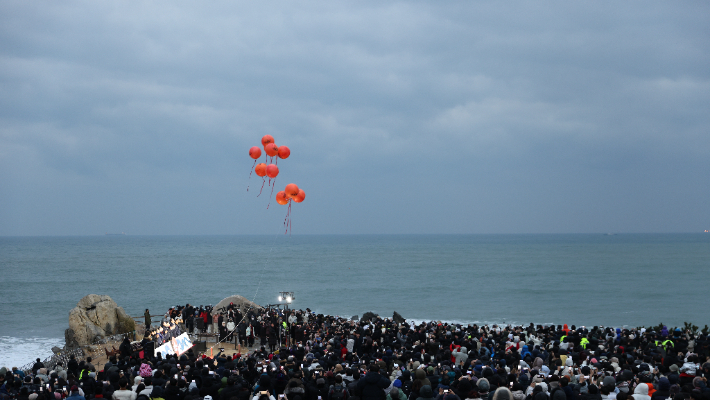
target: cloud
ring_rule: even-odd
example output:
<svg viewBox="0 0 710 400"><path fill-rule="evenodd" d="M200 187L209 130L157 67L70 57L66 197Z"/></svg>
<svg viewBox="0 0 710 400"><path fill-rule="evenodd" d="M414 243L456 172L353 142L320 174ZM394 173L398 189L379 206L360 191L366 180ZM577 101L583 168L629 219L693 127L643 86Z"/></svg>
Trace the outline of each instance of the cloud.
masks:
<svg viewBox="0 0 710 400"><path fill-rule="evenodd" d="M710 194L705 165L710 154L709 119L707 5L628 4L547 4L365 2L356 4L219 2L206 5L187 2L103 3L77 1L38 6L18 1L0 4L0 172L0 234L84 234L104 232L108 224L133 233L233 233L264 232L250 207L266 208L245 190L251 161L245 154L266 133L292 148L292 158L283 161L281 179L302 182L309 187L308 202L300 205L309 221L301 232L545 232L629 230L693 231L708 212L696 200ZM687 215L668 217L670 208L688 209ZM636 205L649 211L641 216L628 211Z"/></svg>

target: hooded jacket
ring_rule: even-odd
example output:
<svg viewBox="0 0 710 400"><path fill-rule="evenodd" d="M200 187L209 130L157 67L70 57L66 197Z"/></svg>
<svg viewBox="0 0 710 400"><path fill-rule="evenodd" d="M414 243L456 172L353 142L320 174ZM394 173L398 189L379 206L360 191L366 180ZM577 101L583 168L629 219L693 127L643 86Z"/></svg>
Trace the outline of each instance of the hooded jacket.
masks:
<svg viewBox="0 0 710 400"><path fill-rule="evenodd" d="M635 388L633 396L635 400L651 400L651 398L648 394L648 385L645 383L641 383Z"/></svg>
<svg viewBox="0 0 710 400"><path fill-rule="evenodd" d="M416 369L414 373L414 379L422 382L422 386L427 386L427 384L431 390L432 385L430 381L426 376L426 372L422 369Z"/></svg>
<svg viewBox="0 0 710 400"><path fill-rule="evenodd" d="M384 400L386 395L384 390L390 386L391 382L385 377L376 372L370 371L363 377L359 381L357 385L358 389L361 393L361 400Z"/></svg>
<svg viewBox="0 0 710 400"><path fill-rule="evenodd" d="M495 390L493 397L493 400L514 400L512 392L507 388L505 387L501 387Z"/></svg>
<svg viewBox="0 0 710 400"><path fill-rule="evenodd" d="M415 400L430 400L434 398L433 392L431 386L427 385L425 385L420 388L419 392L420 396Z"/></svg>

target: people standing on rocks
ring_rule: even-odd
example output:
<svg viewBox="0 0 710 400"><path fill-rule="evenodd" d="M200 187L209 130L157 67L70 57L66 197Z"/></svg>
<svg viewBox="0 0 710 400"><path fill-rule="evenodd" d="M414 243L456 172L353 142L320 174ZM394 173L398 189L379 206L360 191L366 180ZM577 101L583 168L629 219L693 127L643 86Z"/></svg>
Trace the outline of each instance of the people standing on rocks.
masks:
<svg viewBox="0 0 710 400"><path fill-rule="evenodd" d="M150 329L152 321L151 322L151 317L149 309L146 309L144 315L144 319L145 327L146 329Z"/></svg>
<svg viewBox="0 0 710 400"><path fill-rule="evenodd" d="M221 314L216 312L212 314L212 333L217 334L219 333L219 329L220 323Z"/></svg>
<svg viewBox="0 0 710 400"><path fill-rule="evenodd" d="M204 321L203 310L202 306L198 306L200 307L195 311L194 316L195 326L198 333L202 333L203 331L204 325Z"/></svg>
<svg viewBox="0 0 710 400"><path fill-rule="evenodd" d="M208 314L207 310L200 306L200 313L199 317L201 320L201 333L206 333L207 330L210 322L209 314Z"/></svg>

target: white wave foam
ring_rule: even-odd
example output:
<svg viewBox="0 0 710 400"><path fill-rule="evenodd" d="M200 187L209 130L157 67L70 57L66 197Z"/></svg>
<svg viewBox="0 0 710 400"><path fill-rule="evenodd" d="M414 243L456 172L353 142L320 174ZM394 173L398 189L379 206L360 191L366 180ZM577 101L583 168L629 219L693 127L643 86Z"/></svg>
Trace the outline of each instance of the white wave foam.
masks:
<svg viewBox="0 0 710 400"><path fill-rule="evenodd" d="M51 350L53 346L63 347L64 343L64 338L50 338L38 337L22 338L6 336L0 336L0 366L10 367L20 367L39 358L43 360L53 354Z"/></svg>

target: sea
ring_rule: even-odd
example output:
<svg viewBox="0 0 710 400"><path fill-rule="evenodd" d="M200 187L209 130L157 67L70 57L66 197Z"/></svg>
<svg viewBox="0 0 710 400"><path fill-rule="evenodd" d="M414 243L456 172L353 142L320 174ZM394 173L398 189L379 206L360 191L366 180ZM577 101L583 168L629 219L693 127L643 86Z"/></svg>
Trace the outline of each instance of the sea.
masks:
<svg viewBox="0 0 710 400"><path fill-rule="evenodd" d="M212 305L236 293L263 305L278 303L279 291L295 292L291 307L350 318L370 311L389 318L395 311L410 321L436 320L467 324L571 324L591 326L636 327L663 324L682 326L686 321L702 327L710 322L710 234L692 234L373 235L149 236L116 235L77 237L0 237L0 366L21 366L38 357L51 356L51 346L62 346L69 312L87 293L109 295L132 316L141 316L147 307L156 315L177 304Z"/></svg>

